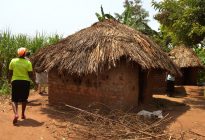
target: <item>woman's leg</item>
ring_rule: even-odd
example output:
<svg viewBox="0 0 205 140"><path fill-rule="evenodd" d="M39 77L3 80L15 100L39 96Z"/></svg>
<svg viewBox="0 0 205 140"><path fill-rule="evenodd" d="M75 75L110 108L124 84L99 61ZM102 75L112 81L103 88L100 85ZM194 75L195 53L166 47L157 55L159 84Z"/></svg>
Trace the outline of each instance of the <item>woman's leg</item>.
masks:
<svg viewBox="0 0 205 140"><path fill-rule="evenodd" d="M30 86L30 82L28 81L22 81L22 86L24 89L22 92L24 93L22 99L22 117L20 118L25 119L26 119L25 112L27 104L28 100L27 102L29 96Z"/></svg>
<svg viewBox="0 0 205 140"><path fill-rule="evenodd" d="M171 94L171 81L167 80L167 90L166 88L167 96L169 96L170 98Z"/></svg>
<svg viewBox="0 0 205 140"><path fill-rule="evenodd" d="M12 103L11 103L14 114L13 124L16 124L18 119L18 86L16 82L17 81L12 81L11 85L12 83Z"/></svg>
<svg viewBox="0 0 205 140"><path fill-rule="evenodd" d="M16 102L12 102L12 108L15 116L18 116L18 103Z"/></svg>
<svg viewBox="0 0 205 140"><path fill-rule="evenodd" d="M26 119L25 112L27 104L27 102L22 102L22 117L20 118L25 119Z"/></svg>
<svg viewBox="0 0 205 140"><path fill-rule="evenodd" d="M18 119L18 103L16 102L12 102L12 107L14 114L13 124L16 124Z"/></svg>
<svg viewBox="0 0 205 140"><path fill-rule="evenodd" d="M170 84L170 90L173 94L175 90L174 84L174 81L171 81Z"/></svg>

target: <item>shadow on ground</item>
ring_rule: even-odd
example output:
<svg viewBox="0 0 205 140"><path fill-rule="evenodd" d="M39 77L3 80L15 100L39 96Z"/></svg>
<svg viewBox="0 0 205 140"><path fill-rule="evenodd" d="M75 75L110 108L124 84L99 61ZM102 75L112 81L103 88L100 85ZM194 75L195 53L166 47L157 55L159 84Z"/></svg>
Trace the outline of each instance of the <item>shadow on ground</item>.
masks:
<svg viewBox="0 0 205 140"><path fill-rule="evenodd" d="M19 126L30 127L38 127L43 125L44 123L45 122L40 122L30 118L23 120L19 120L16 126L21 127Z"/></svg>
<svg viewBox="0 0 205 140"><path fill-rule="evenodd" d="M31 106L40 106L41 104L39 101L39 99L34 99L36 100L32 100L28 101L28 104L26 105Z"/></svg>
<svg viewBox="0 0 205 140"><path fill-rule="evenodd" d="M174 91L173 95L171 99L170 97L169 100L176 101L186 104L188 106L190 106L194 108L205 109L205 100L204 91L204 87L200 86L175 86L175 93ZM161 92L163 93L156 94L162 97L160 98L167 98L169 97L166 97L166 92ZM164 94L164 97L163 96Z"/></svg>
<svg viewBox="0 0 205 140"><path fill-rule="evenodd" d="M194 108L204 109L205 111L205 98L203 96L199 96L197 97L185 98L183 101L184 103L189 105L193 107Z"/></svg>

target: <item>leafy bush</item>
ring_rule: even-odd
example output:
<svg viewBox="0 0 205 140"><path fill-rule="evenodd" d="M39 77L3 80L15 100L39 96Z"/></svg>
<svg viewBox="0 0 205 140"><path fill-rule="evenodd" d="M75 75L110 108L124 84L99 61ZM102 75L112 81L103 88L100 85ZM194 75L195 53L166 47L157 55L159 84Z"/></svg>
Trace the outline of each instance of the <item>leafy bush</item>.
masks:
<svg viewBox="0 0 205 140"><path fill-rule="evenodd" d="M8 82L7 80L3 80L2 85L0 88L0 94L4 94L2 95L6 94L4 95L9 94L11 93L11 86Z"/></svg>

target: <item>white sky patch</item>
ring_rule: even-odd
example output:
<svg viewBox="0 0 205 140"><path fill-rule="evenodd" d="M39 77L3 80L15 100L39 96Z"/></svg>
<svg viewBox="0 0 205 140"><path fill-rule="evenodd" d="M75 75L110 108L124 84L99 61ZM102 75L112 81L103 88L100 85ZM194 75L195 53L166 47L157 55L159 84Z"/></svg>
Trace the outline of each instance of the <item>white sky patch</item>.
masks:
<svg viewBox="0 0 205 140"><path fill-rule="evenodd" d="M122 13L123 9L123 4L124 0L119 1L113 0L0 0L1 5L0 6L0 31L9 29L12 33L17 34L21 33L26 34L32 36L36 34L36 32L51 34L57 33L65 36L72 34L78 31L91 25L98 20L95 15L95 11L96 12L100 13L100 6L103 5L105 13L109 13L113 15L116 13ZM143 8L144 8L148 11L150 15L149 20L150 20L149 24L153 30L157 30L159 26L157 21L153 20L153 16L156 12L151 6L151 0L142 0L143 4Z"/></svg>

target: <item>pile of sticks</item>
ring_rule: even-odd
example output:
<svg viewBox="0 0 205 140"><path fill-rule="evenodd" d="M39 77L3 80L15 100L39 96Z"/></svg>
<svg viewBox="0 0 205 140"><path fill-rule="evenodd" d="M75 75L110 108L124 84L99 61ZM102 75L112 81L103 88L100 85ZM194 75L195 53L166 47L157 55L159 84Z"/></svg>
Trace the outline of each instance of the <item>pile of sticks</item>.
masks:
<svg viewBox="0 0 205 140"><path fill-rule="evenodd" d="M117 110L114 110L105 115L106 114L100 114L95 111L95 112L88 111L68 105L65 105L68 107L78 112L78 114L71 120L75 124L80 124L78 125L69 125L69 131L71 130L75 132L77 136L87 139L93 138L96 139L144 139L148 140L155 139L159 140L160 139L169 139L170 136L164 131L164 124L170 120L170 118L168 114L162 119L152 118L146 118L138 116L136 113L128 113Z"/></svg>

